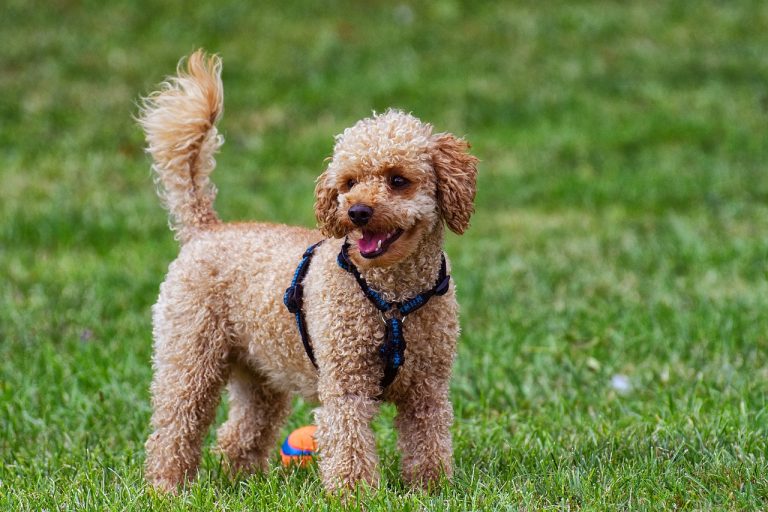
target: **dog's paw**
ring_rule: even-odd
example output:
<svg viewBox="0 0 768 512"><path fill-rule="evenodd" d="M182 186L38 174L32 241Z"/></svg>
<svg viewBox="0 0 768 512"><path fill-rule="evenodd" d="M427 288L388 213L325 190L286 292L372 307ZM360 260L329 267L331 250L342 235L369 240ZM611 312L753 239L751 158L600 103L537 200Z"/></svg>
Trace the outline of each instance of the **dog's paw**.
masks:
<svg viewBox="0 0 768 512"><path fill-rule="evenodd" d="M262 454L241 455L235 456L224 453L222 459L222 466L225 472L232 478L266 472L269 468L269 461L267 456Z"/></svg>
<svg viewBox="0 0 768 512"><path fill-rule="evenodd" d="M450 482L451 476L451 471L439 464L426 467L410 468L410 470L404 470L402 476L403 480L409 487L427 492L433 492L437 490Z"/></svg>
<svg viewBox="0 0 768 512"><path fill-rule="evenodd" d="M154 491L160 494L165 494L174 496L179 494L181 484L175 480L171 479L161 478L154 478L156 479L151 479L149 483Z"/></svg>

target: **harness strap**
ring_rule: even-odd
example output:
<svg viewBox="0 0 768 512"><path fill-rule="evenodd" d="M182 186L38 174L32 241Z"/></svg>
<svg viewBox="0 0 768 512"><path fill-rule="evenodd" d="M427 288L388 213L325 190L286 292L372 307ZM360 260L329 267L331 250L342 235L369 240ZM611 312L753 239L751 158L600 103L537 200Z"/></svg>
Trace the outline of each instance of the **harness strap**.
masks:
<svg viewBox="0 0 768 512"><path fill-rule="evenodd" d="M385 320L385 339L379 350L384 362L384 373L381 384L382 389L388 387L396 378L398 371L405 361L406 341L403 332L403 322L406 316L422 307L434 296L444 295L449 289L450 277L447 273L445 256L441 254L441 267L435 285L430 289L402 302L389 303L377 292L371 289L356 267L348 257L349 242L345 241L337 258L340 267L353 275L364 294L369 300L382 314L391 312ZM318 367L311 342L306 327L303 311L303 281L306 276L315 250L323 241L321 240L307 249L295 271L291 284L285 292L283 301L290 313L294 314L303 346L313 366Z"/></svg>
<svg viewBox="0 0 768 512"><path fill-rule="evenodd" d="M433 295L441 296L448 292L450 281L450 275L447 274L447 266L444 253L441 256L441 265L435 285L430 289L417 295L412 298L402 302L390 303L384 299L375 291L371 289L356 267L351 261L348 254L349 242L345 241L337 258L337 262L339 266L348 272L353 274L360 287L368 299L383 313L395 308L404 316L409 314L417 310L426 304Z"/></svg>
<svg viewBox="0 0 768 512"><path fill-rule="evenodd" d="M358 284L368 299L380 312L385 313L395 311L400 314L391 314L385 321L385 339L379 350L384 360L384 374L381 386L385 388L394 381L400 368L405 362L406 341L403 332L403 322L406 316L424 306L431 297L444 295L449 290L450 277L447 273L447 267L444 254L441 255L441 267L435 285L431 289L421 293L412 298L402 302L391 303L387 301L378 293L371 289L356 267L351 261L348 254L349 243L346 239L337 258L339 266L354 276Z"/></svg>
<svg viewBox="0 0 768 512"><path fill-rule="evenodd" d="M314 367L318 368L315 358L314 353L306 327L306 323L303 314L303 281L308 271L311 260L314 254L314 250L324 241L321 240L307 249L303 255L301 260L294 274L290 287L288 287L284 295L283 301L289 312L294 314L302 343L307 354Z"/></svg>

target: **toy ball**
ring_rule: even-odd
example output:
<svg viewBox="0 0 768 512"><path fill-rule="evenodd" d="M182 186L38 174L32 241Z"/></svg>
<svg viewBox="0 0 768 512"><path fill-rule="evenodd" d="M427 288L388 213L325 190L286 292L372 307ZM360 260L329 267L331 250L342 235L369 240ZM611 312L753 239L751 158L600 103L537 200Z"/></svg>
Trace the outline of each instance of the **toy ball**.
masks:
<svg viewBox="0 0 768 512"><path fill-rule="evenodd" d="M317 443L314 437L316 426L311 425L299 428L290 433L283 442L280 452L283 466L296 465L300 467L304 467L311 463L317 451Z"/></svg>

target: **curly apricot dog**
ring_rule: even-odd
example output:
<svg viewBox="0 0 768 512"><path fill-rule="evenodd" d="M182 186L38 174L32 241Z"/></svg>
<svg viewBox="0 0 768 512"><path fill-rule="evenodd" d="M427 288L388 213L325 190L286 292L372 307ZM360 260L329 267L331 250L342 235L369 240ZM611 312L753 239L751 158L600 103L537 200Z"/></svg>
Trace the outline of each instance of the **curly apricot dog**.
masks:
<svg viewBox="0 0 768 512"><path fill-rule="evenodd" d="M382 399L396 403L403 478L411 485L429 486L452 473L451 409L449 383L459 329L455 296L442 252L445 225L458 234L468 228L475 193L476 159L468 154L468 143L447 133L432 134L432 126L394 109L361 121L338 136L327 170L317 179L315 211L321 230L262 223L222 223L213 209L216 190L208 178L215 165L214 155L224 141L215 128L224 107L220 59L197 52L143 104L139 121L145 131L156 179L182 249L170 267L153 310L153 431L146 444L146 477L157 489L173 492L197 471L203 438L211 423L224 385L229 386L229 417L218 432L218 448L234 472L265 470L279 430L289 411L292 393L321 402L316 414L321 476L328 490L350 489L363 482L374 487L379 481L375 440L370 425ZM285 289L293 282L303 289L293 315L284 305ZM329 237L314 250L300 277L293 274L307 248L324 237ZM296 316L307 334L300 337Z"/></svg>

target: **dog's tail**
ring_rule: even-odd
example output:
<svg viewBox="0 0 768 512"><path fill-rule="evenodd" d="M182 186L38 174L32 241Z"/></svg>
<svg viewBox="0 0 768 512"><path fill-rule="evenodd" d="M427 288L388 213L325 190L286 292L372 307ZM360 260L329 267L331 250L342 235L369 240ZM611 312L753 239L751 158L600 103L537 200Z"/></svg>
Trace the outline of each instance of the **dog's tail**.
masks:
<svg viewBox="0 0 768 512"><path fill-rule="evenodd" d="M223 87L221 79L221 59L217 56L208 56L199 49L188 58L185 70L183 60L179 63L176 76L169 78L161 84L160 89L142 100L138 121L146 133L147 150L153 157L152 168L159 194L170 214L170 225L180 243L186 242L200 229L220 222L213 206L217 190L208 178L215 167L215 154L223 143L223 138L218 132L216 125L223 112Z"/></svg>

